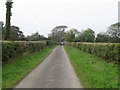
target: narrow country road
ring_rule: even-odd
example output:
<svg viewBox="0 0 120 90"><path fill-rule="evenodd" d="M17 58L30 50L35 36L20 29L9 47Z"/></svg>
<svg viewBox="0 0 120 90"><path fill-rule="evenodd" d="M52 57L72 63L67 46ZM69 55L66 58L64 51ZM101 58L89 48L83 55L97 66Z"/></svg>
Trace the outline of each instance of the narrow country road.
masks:
<svg viewBox="0 0 120 90"><path fill-rule="evenodd" d="M81 86L79 81L73 69L73 67L72 67L68 57L63 47L64 46L60 46L56 47L48 57L35 69L29 74L19 83L14 87L17 88L82 88L82 86Z"/></svg>

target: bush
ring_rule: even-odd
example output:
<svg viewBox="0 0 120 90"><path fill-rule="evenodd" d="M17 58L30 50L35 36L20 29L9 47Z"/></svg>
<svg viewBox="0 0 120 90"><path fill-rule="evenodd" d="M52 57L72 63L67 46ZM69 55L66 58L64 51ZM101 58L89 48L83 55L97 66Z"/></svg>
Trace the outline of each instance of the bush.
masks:
<svg viewBox="0 0 120 90"><path fill-rule="evenodd" d="M16 57L22 55L31 54L29 53L37 52L41 51L44 47L49 46L55 45L56 43L52 41L41 41L43 42L37 41L31 41L27 42L29 41L25 41L19 42L20 41L16 42L11 42L7 41L9 42L3 42L2 45L2 61L6 61L12 59L10 58Z"/></svg>
<svg viewBox="0 0 120 90"><path fill-rule="evenodd" d="M120 44L116 43L79 43L81 42L78 43L74 42L76 43L73 42L68 44L71 46L76 47L83 51L84 51L91 54L95 55L104 59L108 61L109 62L114 61L118 61L119 59L118 55L119 57L118 53L119 55L118 51L120 50Z"/></svg>

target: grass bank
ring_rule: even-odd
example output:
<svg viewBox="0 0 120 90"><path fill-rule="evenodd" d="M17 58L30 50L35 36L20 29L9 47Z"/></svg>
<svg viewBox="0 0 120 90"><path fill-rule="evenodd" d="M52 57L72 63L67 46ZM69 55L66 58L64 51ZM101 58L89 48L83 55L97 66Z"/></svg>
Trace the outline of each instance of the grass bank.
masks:
<svg viewBox="0 0 120 90"><path fill-rule="evenodd" d="M114 64L111 64L106 62L100 58L94 56L86 53L82 51L79 50L79 49L68 46L66 46L64 47L69 57L74 68L76 72L78 77L79 77L81 84L82 82L83 87L88 88L118 88L118 66Z"/></svg>
<svg viewBox="0 0 120 90"><path fill-rule="evenodd" d="M51 51L56 47L54 46L50 47L48 47L44 48L41 52L31 54L26 56L22 56L19 58L15 60L13 60L3 64L3 67L2 70L3 68L2 72L3 70L2 75L3 75L2 80L3 78L2 84L2 88L11 88L15 85L23 78L31 71L46 58Z"/></svg>

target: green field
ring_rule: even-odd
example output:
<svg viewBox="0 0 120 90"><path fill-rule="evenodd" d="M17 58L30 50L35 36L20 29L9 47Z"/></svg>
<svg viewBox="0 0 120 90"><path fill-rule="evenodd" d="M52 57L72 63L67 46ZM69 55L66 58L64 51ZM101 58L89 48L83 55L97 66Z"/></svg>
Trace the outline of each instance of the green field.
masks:
<svg viewBox="0 0 120 90"><path fill-rule="evenodd" d="M2 85L4 85L1 87L6 88L11 88L15 85L23 78L31 71L47 57L45 56L49 56L47 55L56 47L54 46L49 47L51 46L47 47L46 47L40 52L35 53L25 56L21 56L20 58L13 60L7 62L3 64L3 68L2 68L3 70L2 75L3 75L2 79L3 79Z"/></svg>
<svg viewBox="0 0 120 90"><path fill-rule="evenodd" d="M118 65L112 64L106 62L102 59L94 56L90 54L84 52L76 48L70 47L71 46L66 46L64 47L69 57L74 68L76 72L78 77L79 77L81 84L82 82L83 87L88 88L118 88Z"/></svg>

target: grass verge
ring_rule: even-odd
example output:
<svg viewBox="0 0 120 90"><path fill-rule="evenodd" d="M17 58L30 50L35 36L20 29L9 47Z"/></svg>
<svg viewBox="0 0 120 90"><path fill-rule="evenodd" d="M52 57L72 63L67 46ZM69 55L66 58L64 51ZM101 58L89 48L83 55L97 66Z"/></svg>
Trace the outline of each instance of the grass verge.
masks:
<svg viewBox="0 0 120 90"><path fill-rule="evenodd" d="M2 88L11 88L15 85L23 78L38 65L44 60L55 47L56 46L50 46L52 47L48 47L44 48L41 52L31 54L26 56L22 56L16 60L10 61L6 63L3 64L2 77Z"/></svg>
<svg viewBox="0 0 120 90"><path fill-rule="evenodd" d="M106 62L100 58L94 56L86 53L82 51L79 50L79 49L68 46L66 46L64 47L68 55L75 70L79 79L80 79L80 81L83 86L83 87L88 88L118 88L118 65L112 64Z"/></svg>

